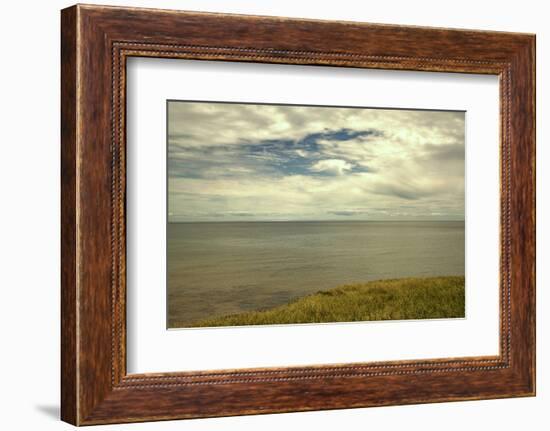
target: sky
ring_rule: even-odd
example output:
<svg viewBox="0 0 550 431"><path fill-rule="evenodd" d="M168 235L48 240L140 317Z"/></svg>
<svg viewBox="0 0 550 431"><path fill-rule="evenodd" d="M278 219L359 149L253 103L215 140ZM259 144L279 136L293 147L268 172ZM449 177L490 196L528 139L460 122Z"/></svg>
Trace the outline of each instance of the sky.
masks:
<svg viewBox="0 0 550 431"><path fill-rule="evenodd" d="M168 101L168 222L218 221L397 220L464 220L465 112L278 105L241 104L206 102Z"/></svg>

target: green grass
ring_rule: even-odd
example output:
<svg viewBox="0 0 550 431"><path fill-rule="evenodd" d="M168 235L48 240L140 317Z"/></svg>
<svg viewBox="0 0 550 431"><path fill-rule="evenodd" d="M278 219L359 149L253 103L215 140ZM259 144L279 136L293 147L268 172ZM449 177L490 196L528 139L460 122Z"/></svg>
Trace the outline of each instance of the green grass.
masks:
<svg viewBox="0 0 550 431"><path fill-rule="evenodd" d="M463 276L448 276L446 277L418 278L408 278L376 281L342 286L303 297L284 305L265 310L246 312L203 320L190 324L178 325L176 321L174 327L206 327L306 323L339 322L393 320L439 318L456 318L465 316L465 284Z"/></svg>

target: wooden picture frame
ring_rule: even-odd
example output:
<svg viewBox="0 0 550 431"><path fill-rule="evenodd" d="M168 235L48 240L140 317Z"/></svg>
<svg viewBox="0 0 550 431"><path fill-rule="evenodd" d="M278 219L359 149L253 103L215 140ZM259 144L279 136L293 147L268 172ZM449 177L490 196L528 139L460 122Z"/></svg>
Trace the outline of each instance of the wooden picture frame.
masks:
<svg viewBox="0 0 550 431"><path fill-rule="evenodd" d="M523 34L385 25L79 5L62 10L61 45L62 52L61 135L62 242L61 417L65 422L81 425L360 407L525 396L535 395L535 35ZM501 218L500 315L500 352L498 356L238 370L144 374L126 374L125 193L125 134L126 60L131 56L335 66L363 68L491 74L500 76Z"/></svg>

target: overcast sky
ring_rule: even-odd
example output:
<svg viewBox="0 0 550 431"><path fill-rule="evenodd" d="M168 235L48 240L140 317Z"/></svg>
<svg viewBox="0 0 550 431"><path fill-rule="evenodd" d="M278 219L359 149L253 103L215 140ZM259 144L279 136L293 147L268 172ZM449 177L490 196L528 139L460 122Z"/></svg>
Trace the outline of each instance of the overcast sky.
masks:
<svg viewBox="0 0 550 431"><path fill-rule="evenodd" d="M464 220L464 112L455 112L233 104L170 101L168 105L168 199L169 221L339 220Z"/></svg>

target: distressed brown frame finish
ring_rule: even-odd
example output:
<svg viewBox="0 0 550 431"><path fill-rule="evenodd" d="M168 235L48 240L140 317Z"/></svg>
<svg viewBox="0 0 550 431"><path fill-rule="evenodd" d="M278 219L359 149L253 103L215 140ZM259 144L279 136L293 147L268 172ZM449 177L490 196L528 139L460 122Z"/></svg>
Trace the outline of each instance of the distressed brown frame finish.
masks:
<svg viewBox="0 0 550 431"><path fill-rule="evenodd" d="M62 329L62 420L79 425L278 412L299 411L535 395L535 39L535 35L276 18L78 5L62 11ZM501 134L501 303L500 355L493 357L446 358L434 360L215 371L127 375L125 365L125 151L125 63L129 56L174 58L493 74L500 76Z"/></svg>

